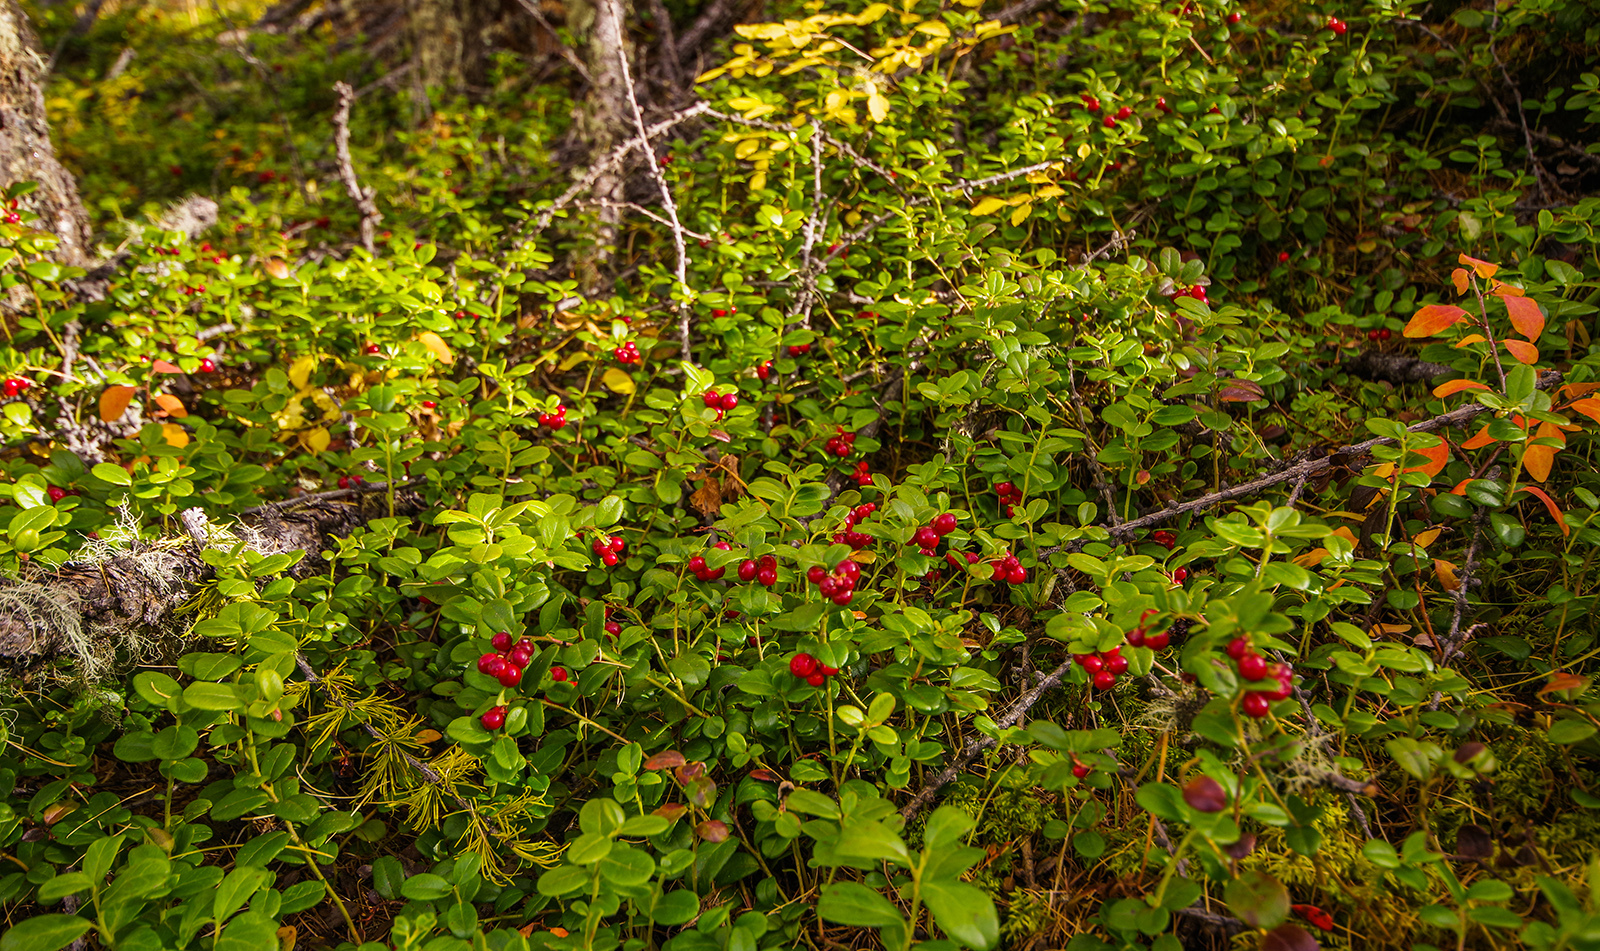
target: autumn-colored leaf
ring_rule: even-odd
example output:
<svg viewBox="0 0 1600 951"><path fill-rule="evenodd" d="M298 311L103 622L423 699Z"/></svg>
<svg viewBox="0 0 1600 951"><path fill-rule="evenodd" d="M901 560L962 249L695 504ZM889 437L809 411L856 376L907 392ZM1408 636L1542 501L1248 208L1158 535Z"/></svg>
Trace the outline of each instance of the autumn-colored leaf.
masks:
<svg viewBox="0 0 1600 951"><path fill-rule="evenodd" d="M1485 279L1492 278L1499 268L1500 265L1470 257L1463 253L1458 258L1460 264L1471 266L1479 277Z"/></svg>
<svg viewBox="0 0 1600 951"><path fill-rule="evenodd" d="M162 435L165 442L176 448L184 448L190 443L190 437L186 430L180 425L173 423L164 423L162 427Z"/></svg>
<svg viewBox="0 0 1600 951"><path fill-rule="evenodd" d="M1525 448L1522 460L1522 465L1531 477L1540 482L1546 481L1553 465L1553 460L1557 450L1553 447L1538 445L1529 445Z"/></svg>
<svg viewBox="0 0 1600 951"><path fill-rule="evenodd" d="M1293 558L1295 564L1305 568L1311 568L1320 565L1330 554L1329 549L1318 547Z"/></svg>
<svg viewBox="0 0 1600 951"><path fill-rule="evenodd" d="M1538 341L1539 337L1544 331L1544 312L1539 311L1539 304L1527 298L1502 298L1506 303L1506 311L1510 311L1510 323L1519 333L1532 341Z"/></svg>
<svg viewBox="0 0 1600 951"><path fill-rule="evenodd" d="M1474 480L1470 477L1462 480L1454 487L1450 490L1450 494L1461 496L1465 496L1465 487Z"/></svg>
<svg viewBox="0 0 1600 951"><path fill-rule="evenodd" d="M320 453L326 450L331 443L331 435L326 427L319 427L301 434L301 443L313 453Z"/></svg>
<svg viewBox="0 0 1600 951"><path fill-rule="evenodd" d="M1425 449L1414 449L1410 451L1428 458L1428 462L1407 468L1404 472L1422 472L1430 477L1437 476L1444 468L1450 458L1449 445L1442 441L1438 445Z"/></svg>
<svg viewBox="0 0 1600 951"><path fill-rule="evenodd" d="M1413 537L1411 540L1414 545L1424 548L1426 548L1434 542L1442 532L1442 528L1436 527L1420 533Z"/></svg>
<svg viewBox="0 0 1600 951"><path fill-rule="evenodd" d="M185 418L188 414L181 400L170 394L158 394L153 397L155 403L160 407L162 411L174 418Z"/></svg>
<svg viewBox="0 0 1600 951"><path fill-rule="evenodd" d="M1481 334L1473 333L1462 338L1453 345L1453 348L1458 349L1477 343L1483 342L1487 339Z"/></svg>
<svg viewBox="0 0 1600 951"><path fill-rule="evenodd" d="M643 764L643 768L647 770L658 770L678 767L684 765L687 761L685 757L680 751L670 750L651 755Z"/></svg>
<svg viewBox="0 0 1600 951"><path fill-rule="evenodd" d="M264 268L271 277L278 279L283 279L288 277L291 273L289 267L286 262L281 259L273 258L264 263Z"/></svg>
<svg viewBox="0 0 1600 951"><path fill-rule="evenodd" d="M1252 381L1244 380L1231 380L1228 385L1219 391L1218 398L1223 401L1232 402L1249 402L1259 400L1264 397L1264 392L1261 387Z"/></svg>
<svg viewBox="0 0 1600 951"><path fill-rule="evenodd" d="M1572 403L1566 408L1580 413L1600 423L1600 399L1594 398L1583 398Z"/></svg>
<svg viewBox="0 0 1600 951"><path fill-rule="evenodd" d="M1510 353L1518 362L1529 365L1535 364L1539 359L1539 350L1533 345L1523 341L1510 338L1506 338L1502 342Z"/></svg>
<svg viewBox="0 0 1600 951"><path fill-rule="evenodd" d="M58 802L46 807L41 814L42 821L47 825L54 825L77 808L73 804Z"/></svg>
<svg viewBox="0 0 1600 951"><path fill-rule="evenodd" d="M1464 268L1457 268L1452 271L1452 282L1458 294L1465 294L1468 289L1469 284L1470 274L1468 270Z"/></svg>
<svg viewBox="0 0 1600 951"><path fill-rule="evenodd" d="M153 370L159 373L176 374L184 372L179 367L167 361L157 359L152 365Z"/></svg>
<svg viewBox="0 0 1600 951"><path fill-rule="evenodd" d="M670 822L675 821L682 816L687 813L688 809L684 804L678 803L666 803L654 810L652 814L666 819Z"/></svg>
<svg viewBox="0 0 1600 951"><path fill-rule="evenodd" d="M136 391L136 387L121 385L115 385L107 388L102 394L99 401L99 415L101 420L107 422L113 422L121 418L126 411Z"/></svg>
<svg viewBox="0 0 1600 951"><path fill-rule="evenodd" d="M779 782L781 777L770 770L763 768L757 768L751 770L748 775L752 779L765 782Z"/></svg>
<svg viewBox="0 0 1600 951"><path fill-rule="evenodd" d="M1432 336L1441 332L1468 316L1465 310L1455 305L1439 304L1430 304L1420 308L1408 323L1403 332L1406 338L1418 338Z"/></svg>
<svg viewBox="0 0 1600 951"><path fill-rule="evenodd" d="M436 742L442 738L442 734L435 730L431 729L424 729L415 734L415 738L418 742L426 744Z"/></svg>
<svg viewBox="0 0 1600 951"><path fill-rule="evenodd" d="M1459 588L1460 583L1455 571L1456 566L1450 562L1439 559L1433 559L1435 569L1441 588L1447 592L1453 592Z"/></svg>
<svg viewBox="0 0 1600 951"><path fill-rule="evenodd" d="M418 335L417 340L421 343L435 356L443 363L450 365L455 362L455 357L445 341L437 334L430 331L426 331Z"/></svg>
<svg viewBox="0 0 1600 951"><path fill-rule="evenodd" d="M1559 506L1549 494L1537 487L1524 485L1518 488L1517 492L1525 492L1537 498L1543 503L1551 517L1560 528L1565 536L1570 534L1570 527L1566 524Z"/></svg>
<svg viewBox="0 0 1600 951"><path fill-rule="evenodd" d="M605 387L615 393L626 395L634 393L636 389L636 385L634 381L626 372L614 367L603 372L601 381Z"/></svg>
<svg viewBox="0 0 1600 951"><path fill-rule="evenodd" d="M1600 382L1569 383L1559 388L1559 392L1566 397L1570 398L1583 396L1600 388Z"/></svg>
<svg viewBox="0 0 1600 951"><path fill-rule="evenodd" d="M1492 294L1503 298L1510 297L1525 298L1525 291L1521 288L1497 280L1492 282L1494 286L1491 292Z"/></svg>
<svg viewBox="0 0 1600 951"><path fill-rule="evenodd" d="M709 820L696 826L695 831L702 839L713 844L722 842L728 838L729 830L726 824L719 820Z"/></svg>
<svg viewBox="0 0 1600 951"><path fill-rule="evenodd" d="M1576 699L1587 691L1592 682L1591 678L1577 675L1567 671L1556 671L1551 673L1547 682L1538 692L1540 697L1548 700L1547 695L1556 694L1561 699L1569 702Z"/></svg>
<svg viewBox="0 0 1600 951"><path fill-rule="evenodd" d="M1488 386L1480 382L1463 379L1457 379L1442 384L1433 390L1433 396L1443 398L1468 390L1490 390Z"/></svg>
<svg viewBox="0 0 1600 951"><path fill-rule="evenodd" d="M1465 450L1477 449L1492 444L1498 440L1489 435L1489 427L1486 423L1472 438L1461 444L1461 448Z"/></svg>

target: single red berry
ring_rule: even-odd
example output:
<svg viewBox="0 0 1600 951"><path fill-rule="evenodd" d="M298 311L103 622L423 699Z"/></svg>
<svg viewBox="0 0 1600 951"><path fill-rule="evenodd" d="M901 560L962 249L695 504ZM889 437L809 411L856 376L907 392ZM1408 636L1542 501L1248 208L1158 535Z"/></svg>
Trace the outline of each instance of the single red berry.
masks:
<svg viewBox="0 0 1600 951"><path fill-rule="evenodd" d="M1104 660L1097 654L1083 656L1085 657L1079 662L1086 672L1093 674L1100 672L1105 666Z"/></svg>
<svg viewBox="0 0 1600 951"><path fill-rule="evenodd" d="M820 584L827 576L827 569L821 566L813 566L807 569L807 579L813 584Z"/></svg>
<svg viewBox="0 0 1600 951"><path fill-rule="evenodd" d="M1080 763L1076 763L1072 768L1072 772L1075 777L1079 779L1085 778L1092 772L1091 768L1084 764Z"/></svg>
<svg viewBox="0 0 1600 951"><path fill-rule="evenodd" d="M201 360L199 366L199 372L208 374L213 373L218 369L215 361L208 357Z"/></svg>
<svg viewBox="0 0 1600 951"><path fill-rule="evenodd" d="M1267 661L1259 654L1251 653L1243 656L1237 662L1240 675L1245 679L1253 682L1263 680L1268 672Z"/></svg>
<svg viewBox="0 0 1600 951"><path fill-rule="evenodd" d="M342 476L337 480L337 484L340 489L348 489L351 485L351 480L349 476Z"/></svg>
<svg viewBox="0 0 1600 951"><path fill-rule="evenodd" d="M1140 627L1129 632L1126 636L1126 641L1128 645L1135 647L1145 646L1146 640L1146 633L1144 628Z"/></svg>
<svg viewBox="0 0 1600 951"><path fill-rule="evenodd" d="M792 675L803 678L809 677L818 671L818 663L814 657L808 653L801 652L792 657L789 663L789 668Z"/></svg>
<svg viewBox="0 0 1600 951"><path fill-rule="evenodd" d="M994 489L997 494L1001 496L1010 496L1015 490L1014 484L1008 482L1002 482L995 485Z"/></svg>
<svg viewBox="0 0 1600 951"><path fill-rule="evenodd" d="M382 353L382 348L377 343L368 343L365 348L365 352L369 355L376 355Z"/></svg>
<svg viewBox="0 0 1600 951"><path fill-rule="evenodd" d="M816 672L805 678L807 683L813 687L822 687L826 682L826 676L819 672Z"/></svg>
<svg viewBox="0 0 1600 951"><path fill-rule="evenodd" d="M1015 585L1025 583L1027 579L1027 574L1026 570L1019 566L1009 568L1005 580L1010 584Z"/></svg>
<svg viewBox="0 0 1600 951"><path fill-rule="evenodd" d="M1251 643L1247 638L1239 637L1230 641L1226 647L1226 653L1231 659L1238 660L1247 654L1251 652L1252 647Z"/></svg>
<svg viewBox="0 0 1600 951"><path fill-rule="evenodd" d="M512 649L513 643L511 636L508 632L501 631L495 634L490 641L496 651L505 652Z"/></svg>
<svg viewBox="0 0 1600 951"><path fill-rule="evenodd" d="M718 318L727 316L727 311L722 309L713 309L711 312L711 317Z"/></svg>
<svg viewBox="0 0 1600 951"><path fill-rule="evenodd" d="M939 543L939 536L932 527L925 527L917 529L912 542L921 548L933 548Z"/></svg>
<svg viewBox="0 0 1600 951"><path fill-rule="evenodd" d="M495 731L500 729L505 725L507 709L503 706L495 706L480 716L480 722L486 730Z"/></svg>
<svg viewBox="0 0 1600 951"><path fill-rule="evenodd" d="M607 620L604 624L604 629L606 633L615 636L621 634L622 628L619 622Z"/></svg>
<svg viewBox="0 0 1600 951"><path fill-rule="evenodd" d="M690 572L698 574L706 571L706 563L704 557L698 554L690 557L687 563L687 567Z"/></svg>
<svg viewBox="0 0 1600 951"><path fill-rule="evenodd" d="M1119 675L1125 672L1128 668L1128 660L1120 654L1109 657L1105 662L1105 669L1114 674Z"/></svg>
<svg viewBox="0 0 1600 951"><path fill-rule="evenodd" d="M1125 105L1118 110L1115 117L1119 120L1125 120L1131 117L1133 113L1133 111L1131 107Z"/></svg>
<svg viewBox="0 0 1600 951"><path fill-rule="evenodd" d="M1094 675L1093 681L1093 685L1096 690L1104 691L1112 688L1117 683L1117 675L1109 670L1103 669Z"/></svg>
<svg viewBox="0 0 1600 951"><path fill-rule="evenodd" d="M832 602L839 606L847 606L853 601L853 592L846 590L840 590L832 596Z"/></svg>
<svg viewBox="0 0 1600 951"><path fill-rule="evenodd" d="M1109 129L1113 128L1117 125L1117 121L1114 115L1106 115L1103 120L1103 126Z"/></svg>
<svg viewBox="0 0 1600 951"><path fill-rule="evenodd" d="M776 569L771 567L759 567L756 573L756 579L758 583L766 587L771 587L776 584L777 578Z"/></svg>
<svg viewBox="0 0 1600 951"><path fill-rule="evenodd" d="M64 489L53 485L48 487L47 493L52 503L58 502L69 495Z"/></svg>
<svg viewBox="0 0 1600 951"><path fill-rule="evenodd" d="M952 513L947 512L936 516L929 525L937 536L948 535L956 529L958 522L957 517Z"/></svg>
<svg viewBox="0 0 1600 951"><path fill-rule="evenodd" d="M1181 567L1174 570L1172 575L1172 579L1175 584L1181 584L1185 582L1189 574L1186 568Z"/></svg>
<svg viewBox="0 0 1600 951"><path fill-rule="evenodd" d="M1171 113L1172 109L1167 102L1164 97L1158 97L1156 105L1157 105L1158 110L1164 113Z"/></svg>
<svg viewBox="0 0 1600 951"><path fill-rule="evenodd" d="M1392 338L1392 331L1387 328L1381 328L1378 332L1379 337L1377 338L1381 341L1386 341Z"/></svg>
<svg viewBox="0 0 1600 951"><path fill-rule="evenodd" d="M736 408L739 404L739 397L734 393L731 392L723 395L720 399L720 408L724 411L730 411Z"/></svg>
<svg viewBox="0 0 1600 951"><path fill-rule="evenodd" d="M1237 25L1242 19L1242 14L1236 11L1230 13L1227 18L1227 22L1231 25Z"/></svg>
<svg viewBox="0 0 1600 951"><path fill-rule="evenodd" d="M1290 259L1290 253L1287 251L1281 251L1278 255L1278 262L1281 264L1287 263Z"/></svg>
<svg viewBox="0 0 1600 951"><path fill-rule="evenodd" d="M1147 635L1145 639L1145 646L1153 650L1160 650L1166 648L1169 643L1169 634L1164 631Z"/></svg>
<svg viewBox="0 0 1600 951"><path fill-rule="evenodd" d="M772 361L768 360L756 366L755 373L760 380L765 381L769 379L772 369Z"/></svg>
<svg viewBox="0 0 1600 951"><path fill-rule="evenodd" d="M515 687L522 681L523 669L516 664L507 662L497 676L497 678L503 687Z"/></svg>
<svg viewBox="0 0 1600 951"><path fill-rule="evenodd" d="M1253 691L1245 694L1242 700L1241 709L1249 717L1258 719L1267 715L1270 710L1270 701L1264 693L1257 691Z"/></svg>
<svg viewBox="0 0 1600 951"><path fill-rule="evenodd" d="M559 666L555 666L550 669L550 676L554 682L566 682L568 679L568 671L563 667Z"/></svg>
<svg viewBox="0 0 1600 951"><path fill-rule="evenodd" d="M744 582L749 582L755 579L759 569L757 562L752 559L746 559L740 563L737 572L739 579Z"/></svg>

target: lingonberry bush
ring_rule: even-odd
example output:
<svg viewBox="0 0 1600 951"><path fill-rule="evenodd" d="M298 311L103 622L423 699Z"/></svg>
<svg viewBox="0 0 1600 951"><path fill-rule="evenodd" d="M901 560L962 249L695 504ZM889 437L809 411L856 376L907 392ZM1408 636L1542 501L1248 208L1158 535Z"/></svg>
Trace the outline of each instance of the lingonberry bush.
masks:
<svg viewBox="0 0 1600 951"><path fill-rule="evenodd" d="M354 112L354 166L384 215L368 253L324 124L333 82L376 68L313 38L264 46L257 86L222 83L240 64L211 44L224 18L181 40L166 19L126 10L112 23L152 52L111 77L92 62L56 78L57 139L119 250L105 274L62 266L22 206L0 223L5 319L0 645L13 660L0 755L0 951L54 951L81 940L109 949L702 949L1256 946L1600 948L1600 699L1595 692L1600 396L1600 204L1594 190L1597 29L1576 3L1435 12L1407 2L1250 8L1204 0L1009 8L963 3L779 4L731 38L681 108L653 110L604 161L635 170L615 246L598 242L618 208L568 187L557 141L575 103L504 65L484 101L443 106L412 131L383 136L407 111L378 84ZM216 226L185 227L158 205L201 185L220 202Z"/></svg>

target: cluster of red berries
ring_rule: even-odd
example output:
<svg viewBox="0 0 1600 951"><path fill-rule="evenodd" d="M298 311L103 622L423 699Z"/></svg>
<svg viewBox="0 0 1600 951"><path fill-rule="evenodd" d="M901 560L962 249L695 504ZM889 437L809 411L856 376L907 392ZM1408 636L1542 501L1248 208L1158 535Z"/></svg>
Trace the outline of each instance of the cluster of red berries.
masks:
<svg viewBox="0 0 1600 951"><path fill-rule="evenodd" d="M1392 336L1392 332L1387 328L1368 330L1367 337L1368 341L1388 341Z"/></svg>
<svg viewBox="0 0 1600 951"><path fill-rule="evenodd" d="M745 559L739 566L737 572L739 579L744 582L755 581L761 585L769 588L775 585L777 581L777 563L773 554L762 555L759 559Z"/></svg>
<svg viewBox="0 0 1600 951"><path fill-rule="evenodd" d="M1270 704L1287 698L1293 693L1293 669L1287 664L1269 663L1253 646L1247 638L1240 637L1230 641L1226 648L1226 653L1235 663L1240 677L1252 683L1257 683L1270 677L1278 683L1275 690L1251 690L1244 694L1241 703L1241 710L1250 718L1261 718L1267 715L1270 709Z"/></svg>
<svg viewBox="0 0 1600 951"><path fill-rule="evenodd" d="M1185 567L1179 567L1172 572L1171 577L1174 584L1182 585L1187 580L1189 573Z"/></svg>
<svg viewBox="0 0 1600 951"><path fill-rule="evenodd" d="M635 341L628 341L613 349L612 354L618 362L625 365L638 365L642 360Z"/></svg>
<svg viewBox="0 0 1600 951"><path fill-rule="evenodd" d="M1004 581L1013 585L1025 583L1027 579L1027 573L1016 556L1006 553L1002 557L991 562L991 566L994 570L994 580Z"/></svg>
<svg viewBox="0 0 1600 951"><path fill-rule="evenodd" d="M796 357L810 353L811 347L810 343L787 346L787 352L789 356Z"/></svg>
<svg viewBox="0 0 1600 951"><path fill-rule="evenodd" d="M1152 609L1146 611L1142 614L1138 625L1126 635L1126 641L1130 646L1139 647L1147 647L1152 650L1163 650L1170 644L1170 634L1164 630L1151 633L1147 632L1146 621L1158 612Z"/></svg>
<svg viewBox="0 0 1600 951"><path fill-rule="evenodd" d="M993 486L1006 517L1012 517L1014 510L1014 506L1022 502L1023 494L1020 488L1016 487L1013 483L1007 481L997 483Z"/></svg>
<svg viewBox="0 0 1600 951"><path fill-rule="evenodd" d="M3 217L4 223L14 225L21 224L21 216L15 211L7 211Z"/></svg>
<svg viewBox="0 0 1600 951"><path fill-rule="evenodd" d="M764 382L768 381L772 373L772 360L767 360L755 366L755 373L758 379Z"/></svg>
<svg viewBox="0 0 1600 951"><path fill-rule="evenodd" d="M850 477L854 480L859 487L866 487L872 483L872 477L867 460L861 460L857 465Z"/></svg>
<svg viewBox="0 0 1600 951"><path fill-rule="evenodd" d="M533 641L525 637L513 645L509 632L499 632L490 640L494 650L480 656L477 662L478 672L496 678L503 687L509 688L518 686L522 681L524 670L532 658L534 651Z"/></svg>
<svg viewBox="0 0 1600 951"><path fill-rule="evenodd" d="M703 555L696 554L690 557L687 563L688 570L701 581L714 581L723 577L725 573L725 568L709 568ZM719 541L714 544L713 548L724 551L731 550L731 544Z"/></svg>
<svg viewBox="0 0 1600 951"><path fill-rule="evenodd" d="M79 495L78 489L65 489L52 485L47 488L47 494L53 504L66 497Z"/></svg>
<svg viewBox="0 0 1600 951"><path fill-rule="evenodd" d="M941 539L955 530L957 526L957 517L952 513L946 512L935 516L928 525L918 528L910 543L917 546L923 555L933 555Z"/></svg>
<svg viewBox="0 0 1600 951"><path fill-rule="evenodd" d="M1174 300L1184 297L1189 297L1203 303L1208 303L1208 297L1204 286L1200 285L1194 285L1186 288L1174 288L1167 296Z"/></svg>
<svg viewBox="0 0 1600 951"><path fill-rule="evenodd" d="M721 420L726 412L735 409L739 404L739 398L737 393L731 392L720 394L709 390L702 395L703 404L708 408L716 411L716 419Z"/></svg>
<svg viewBox="0 0 1600 951"><path fill-rule="evenodd" d="M559 403L553 413L542 413L538 415L537 420L538 424L552 430L559 430L567 424L566 416L567 408Z"/></svg>
<svg viewBox="0 0 1600 951"><path fill-rule="evenodd" d="M828 439L825 444L825 451L830 455L842 458L849 457L857 435L853 432L848 432L838 426L836 435Z"/></svg>
<svg viewBox="0 0 1600 951"><path fill-rule="evenodd" d="M1121 654L1121 648L1117 647L1106 651L1087 654L1075 654L1072 659L1089 674L1095 690L1105 691L1114 687L1119 676L1128 669L1128 659Z"/></svg>
<svg viewBox="0 0 1600 951"><path fill-rule="evenodd" d="M1176 542L1176 536L1171 530L1159 530L1152 533L1150 537L1152 541L1164 547L1169 551L1174 549Z"/></svg>
<svg viewBox="0 0 1600 951"><path fill-rule="evenodd" d="M0 384L0 390L6 398L14 397L27 390L33 385L32 381L22 378L11 377L4 380L3 384Z"/></svg>
<svg viewBox="0 0 1600 951"><path fill-rule="evenodd" d="M337 483L339 489L359 488L364 480L360 474L340 476Z"/></svg>
<svg viewBox="0 0 1600 951"><path fill-rule="evenodd" d="M818 593L840 606L847 606L853 599L853 593L860 579L861 569L858 563L850 559L846 559L831 571L821 565L813 566L807 570L807 580L818 587Z"/></svg>
<svg viewBox="0 0 1600 951"><path fill-rule="evenodd" d="M620 555L625 549L625 541L620 537L603 535L595 539L591 546L592 551L598 556L606 567L613 567L618 563Z"/></svg>
<svg viewBox="0 0 1600 951"><path fill-rule="evenodd" d="M1088 93L1083 93L1079 95L1085 107L1090 113L1099 113L1102 107L1099 99Z"/></svg>
<svg viewBox="0 0 1600 951"><path fill-rule="evenodd" d="M194 296L205 292L207 285L202 284L195 286L182 286L179 291L187 296Z"/></svg>
<svg viewBox="0 0 1600 951"><path fill-rule="evenodd" d="M791 660L789 666L791 674L798 678L805 680L810 686L821 687L825 684L827 677L838 675L839 669L820 664L813 656L808 653L801 652L796 654Z"/></svg>
<svg viewBox="0 0 1600 951"><path fill-rule="evenodd" d="M841 532L835 534L831 540L835 543L849 545L853 550L860 551L872 545L872 537L864 533L854 531L855 527L877 511L876 503L863 503L846 514L844 528Z"/></svg>
<svg viewBox="0 0 1600 951"><path fill-rule="evenodd" d="M1341 37L1346 33L1348 28L1347 24L1336 16L1330 16L1325 27Z"/></svg>
<svg viewBox="0 0 1600 951"><path fill-rule="evenodd" d="M1123 106L1113 115L1108 113L1103 120L1103 125L1107 128L1114 128L1118 123L1118 121L1125 120L1132 116L1133 110L1128 106Z"/></svg>

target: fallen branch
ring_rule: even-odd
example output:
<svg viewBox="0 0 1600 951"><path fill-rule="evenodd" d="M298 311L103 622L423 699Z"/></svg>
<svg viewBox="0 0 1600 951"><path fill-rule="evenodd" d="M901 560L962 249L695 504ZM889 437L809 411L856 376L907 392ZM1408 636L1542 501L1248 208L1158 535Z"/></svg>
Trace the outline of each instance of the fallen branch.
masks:
<svg viewBox="0 0 1600 951"><path fill-rule="evenodd" d="M374 253L376 229L382 218L375 201L376 193L372 187L363 188L356 174L349 148L349 117L355 94L353 88L341 80L335 84L334 89L338 96L338 104L334 115L335 135L334 139L336 158L341 179L347 193L361 213L360 231L363 244L369 255Z"/></svg>

